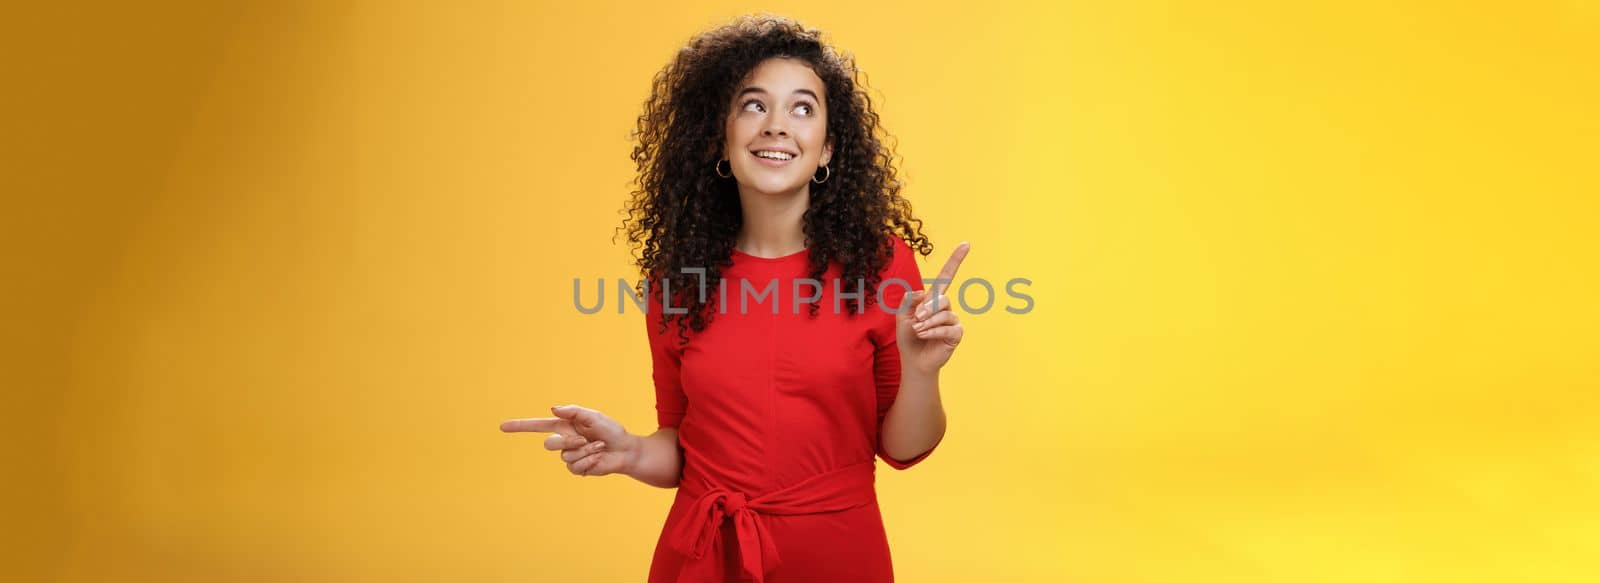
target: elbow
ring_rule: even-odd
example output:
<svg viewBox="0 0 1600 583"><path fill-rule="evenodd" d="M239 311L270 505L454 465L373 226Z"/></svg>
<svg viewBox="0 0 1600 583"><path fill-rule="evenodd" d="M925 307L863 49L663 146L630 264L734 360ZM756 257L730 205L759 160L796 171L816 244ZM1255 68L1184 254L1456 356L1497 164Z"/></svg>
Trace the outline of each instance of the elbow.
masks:
<svg viewBox="0 0 1600 583"><path fill-rule="evenodd" d="M880 453L879 457L882 458L889 467L895 470L900 471L906 470L922 462L932 451L931 449L910 458L901 458L890 455L886 453Z"/></svg>
<svg viewBox="0 0 1600 583"><path fill-rule="evenodd" d="M943 441L944 432L941 431L932 437L931 442L925 441L919 446L909 446L887 439L880 439L878 454L890 467L896 470L905 470L922 462L934 452ZM895 447L890 447L889 442L894 442Z"/></svg>
<svg viewBox="0 0 1600 583"><path fill-rule="evenodd" d="M877 454L890 468L897 470L905 470L920 463L930 455L936 447L937 443L933 446L916 452L893 451L885 447L879 446Z"/></svg>
<svg viewBox="0 0 1600 583"><path fill-rule="evenodd" d="M891 454L886 453L884 457L886 462L897 469L906 469L927 457L932 452L932 448L909 455Z"/></svg>

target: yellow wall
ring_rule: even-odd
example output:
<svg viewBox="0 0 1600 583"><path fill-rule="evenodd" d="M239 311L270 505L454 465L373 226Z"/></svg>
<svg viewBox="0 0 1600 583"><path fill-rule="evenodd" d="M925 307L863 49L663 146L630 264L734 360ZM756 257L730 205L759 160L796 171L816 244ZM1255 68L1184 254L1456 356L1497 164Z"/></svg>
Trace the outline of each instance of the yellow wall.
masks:
<svg viewBox="0 0 1600 583"><path fill-rule="evenodd" d="M824 28L865 67L904 161L909 195L938 247L930 273L960 239L974 242L963 276L1033 279L1034 312L967 317L968 339L944 374L950 433L934 457L906 473L880 468L880 490L898 572L904 581L1593 581L1600 570L1600 315L1596 2L1572 0L1475 6L1458 3L1126 2L936 8L869 2L640 4L245 2L43 8L4 19L4 225L6 568L20 580L249 581L641 581L671 494L622 477L574 478L533 438L498 434L496 423L572 401L608 411L636 432L654 428L647 354L638 314L581 316L571 305L571 277L632 277L625 249L610 240L632 173L627 137L653 74L692 33L749 9L771 8Z"/></svg>

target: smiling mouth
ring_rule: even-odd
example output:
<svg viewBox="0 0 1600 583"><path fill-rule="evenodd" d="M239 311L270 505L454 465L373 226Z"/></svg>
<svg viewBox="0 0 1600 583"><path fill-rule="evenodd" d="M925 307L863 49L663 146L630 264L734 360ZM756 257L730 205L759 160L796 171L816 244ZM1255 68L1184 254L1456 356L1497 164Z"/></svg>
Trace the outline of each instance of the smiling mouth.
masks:
<svg viewBox="0 0 1600 583"><path fill-rule="evenodd" d="M798 156L785 152L773 150L758 150L751 152L752 156L758 159L761 163L771 166L784 166Z"/></svg>

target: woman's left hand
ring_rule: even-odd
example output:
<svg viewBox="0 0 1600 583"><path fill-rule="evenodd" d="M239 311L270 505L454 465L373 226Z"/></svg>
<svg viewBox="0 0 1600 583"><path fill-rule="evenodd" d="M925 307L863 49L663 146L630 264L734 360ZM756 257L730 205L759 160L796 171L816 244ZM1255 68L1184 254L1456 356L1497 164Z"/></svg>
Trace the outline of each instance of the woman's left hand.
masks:
<svg viewBox="0 0 1600 583"><path fill-rule="evenodd" d="M935 283L934 289L907 293L905 303L911 308L900 310L896 315L898 344L903 369L909 369L925 374L935 374L947 362L962 339L963 329L951 305L948 292L953 283L957 270L969 251L969 245L965 241L955 248L937 278L945 283ZM945 292L934 295L930 291Z"/></svg>

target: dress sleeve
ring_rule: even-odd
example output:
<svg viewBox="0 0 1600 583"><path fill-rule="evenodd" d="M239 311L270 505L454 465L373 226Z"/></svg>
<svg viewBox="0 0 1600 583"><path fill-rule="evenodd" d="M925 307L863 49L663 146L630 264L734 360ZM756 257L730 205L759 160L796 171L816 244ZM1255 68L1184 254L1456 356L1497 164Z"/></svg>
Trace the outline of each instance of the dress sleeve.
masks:
<svg viewBox="0 0 1600 583"><path fill-rule="evenodd" d="M687 397L683 390L681 379L681 348L675 323L669 324L663 332L660 327L662 317L660 304L648 305L645 319L651 354L652 374L656 398L656 408L659 428L677 428L686 411Z"/></svg>
<svg viewBox="0 0 1600 583"><path fill-rule="evenodd" d="M874 363L875 367L877 442L875 446L877 456L894 469L904 470L922 461L937 448L942 439L927 451L909 460L896 460L887 453L882 444L883 425L886 414L898 395L901 378L901 366L893 310L899 307L909 289L916 292L925 289L914 254L904 241L891 236L894 252L892 261L882 277L883 305L868 308L883 317L876 328Z"/></svg>

